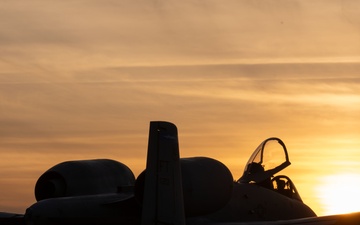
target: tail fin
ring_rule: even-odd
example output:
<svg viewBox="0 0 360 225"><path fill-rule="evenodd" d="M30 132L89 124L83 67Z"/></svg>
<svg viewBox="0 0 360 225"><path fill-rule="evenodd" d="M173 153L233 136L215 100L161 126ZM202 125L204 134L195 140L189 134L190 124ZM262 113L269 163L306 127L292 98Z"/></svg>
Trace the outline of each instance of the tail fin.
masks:
<svg viewBox="0 0 360 225"><path fill-rule="evenodd" d="M185 218L183 198L182 182L180 164L179 149L177 129L174 124L168 122L152 121L150 125L147 162L145 180L144 194L141 225L157 225L162 224L185 225Z"/></svg>

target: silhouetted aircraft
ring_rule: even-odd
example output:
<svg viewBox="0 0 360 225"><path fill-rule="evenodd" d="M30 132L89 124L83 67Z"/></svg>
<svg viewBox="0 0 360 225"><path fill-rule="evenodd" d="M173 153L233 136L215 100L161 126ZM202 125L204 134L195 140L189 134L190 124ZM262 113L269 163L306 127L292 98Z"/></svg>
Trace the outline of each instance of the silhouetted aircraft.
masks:
<svg viewBox="0 0 360 225"><path fill-rule="evenodd" d="M147 162L146 169L135 179L133 173L126 165L113 160L103 159L63 162L49 169L38 180L35 187L35 194L37 202L28 208L24 215L11 214L5 213L0 214L0 224L58 225L105 224L150 225L289 225L321 225L340 224L345 225L360 224L360 213L319 217L303 202L294 184L289 177L282 175L274 175L290 165L288 154L284 143L279 138L270 138L264 141L259 145L251 156L240 179L234 181L232 174L226 166L215 159L204 157L180 158L178 140L177 129L175 125L168 122L155 122L150 122Z"/></svg>

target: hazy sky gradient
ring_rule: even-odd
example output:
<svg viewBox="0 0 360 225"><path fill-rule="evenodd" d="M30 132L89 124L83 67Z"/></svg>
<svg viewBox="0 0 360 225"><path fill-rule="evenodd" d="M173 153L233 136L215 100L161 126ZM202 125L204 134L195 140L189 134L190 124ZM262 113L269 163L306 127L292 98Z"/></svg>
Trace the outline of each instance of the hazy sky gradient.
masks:
<svg viewBox="0 0 360 225"><path fill-rule="evenodd" d="M319 215L326 214L316 195L316 186L320 176L344 172L360 174L360 63L360 3L356 1L293 1L289 0L207 1L109 1L62 1L56 0L12 1L0 0L0 192L0 211L22 212L34 201L33 190L37 178L48 168L60 161L89 158L111 158L124 162L138 175L144 167L146 154L149 121L166 120L178 125L182 156L204 155L222 160L232 171L235 178L239 177L248 158L261 141L271 136L277 136L287 144L293 165L285 171L294 181L303 198Z"/></svg>

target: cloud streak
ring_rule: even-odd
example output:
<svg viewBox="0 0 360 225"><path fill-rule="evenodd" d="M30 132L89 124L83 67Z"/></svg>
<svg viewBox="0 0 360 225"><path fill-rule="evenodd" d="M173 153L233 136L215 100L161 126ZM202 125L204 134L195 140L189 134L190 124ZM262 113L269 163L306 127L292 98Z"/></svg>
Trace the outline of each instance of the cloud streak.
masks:
<svg viewBox="0 0 360 225"><path fill-rule="evenodd" d="M322 1L309 2L295 1L267 1L260 3L256 1L240 2L236 1L199 3L194 1L155 1L142 1L138 2L124 1L117 3L110 1L101 2L93 1L66 3L59 1L50 2L38 0L19 5L15 3L7 2L2 5L1 42L2 58L14 60L23 59L47 67L67 69L105 65L113 66L120 65L136 65L206 64L251 61L261 59L267 61L293 58L299 61L309 58L349 58L357 56L360 46L357 41L359 37L359 30L355 22L358 18L351 7L351 1L332 1L331 3ZM318 7L322 7L322 15L318 16Z"/></svg>
<svg viewBox="0 0 360 225"><path fill-rule="evenodd" d="M149 120L167 120L178 124L182 156L206 155L224 161L238 177L242 171L244 164L254 148L264 139L270 136L278 136L290 145L293 162L298 162L300 166L293 168L298 180L305 181L302 168L321 164L331 167L329 157L336 158L338 148L347 156L342 158L341 165L352 158L360 157L354 150L359 146L360 83L359 78L359 9L354 1L289 1L285 0L247 1L145 1L52 1L37 0L33 1L3 1L0 7L0 120L1 158L0 187L12 187L4 191L14 198L20 195L19 185L26 188L28 194L8 208L9 199L2 201L2 208L20 211L29 205L33 184L39 175L50 166L64 160L83 158L113 158L128 164L137 174L144 168ZM350 163L352 168L358 169L358 164ZM327 173L322 169L318 169L319 174ZM344 140L340 144L333 140Z"/></svg>

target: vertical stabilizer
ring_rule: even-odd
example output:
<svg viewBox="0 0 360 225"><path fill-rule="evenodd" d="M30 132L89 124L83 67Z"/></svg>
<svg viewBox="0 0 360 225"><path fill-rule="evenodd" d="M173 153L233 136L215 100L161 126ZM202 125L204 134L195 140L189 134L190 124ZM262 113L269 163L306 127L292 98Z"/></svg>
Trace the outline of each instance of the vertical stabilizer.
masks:
<svg viewBox="0 0 360 225"><path fill-rule="evenodd" d="M179 149L177 129L174 124L167 122L152 121L150 125L146 171L145 180L143 205L142 214L142 225L155 225L164 224L185 225L185 221L183 197L182 184L179 153Z"/></svg>

